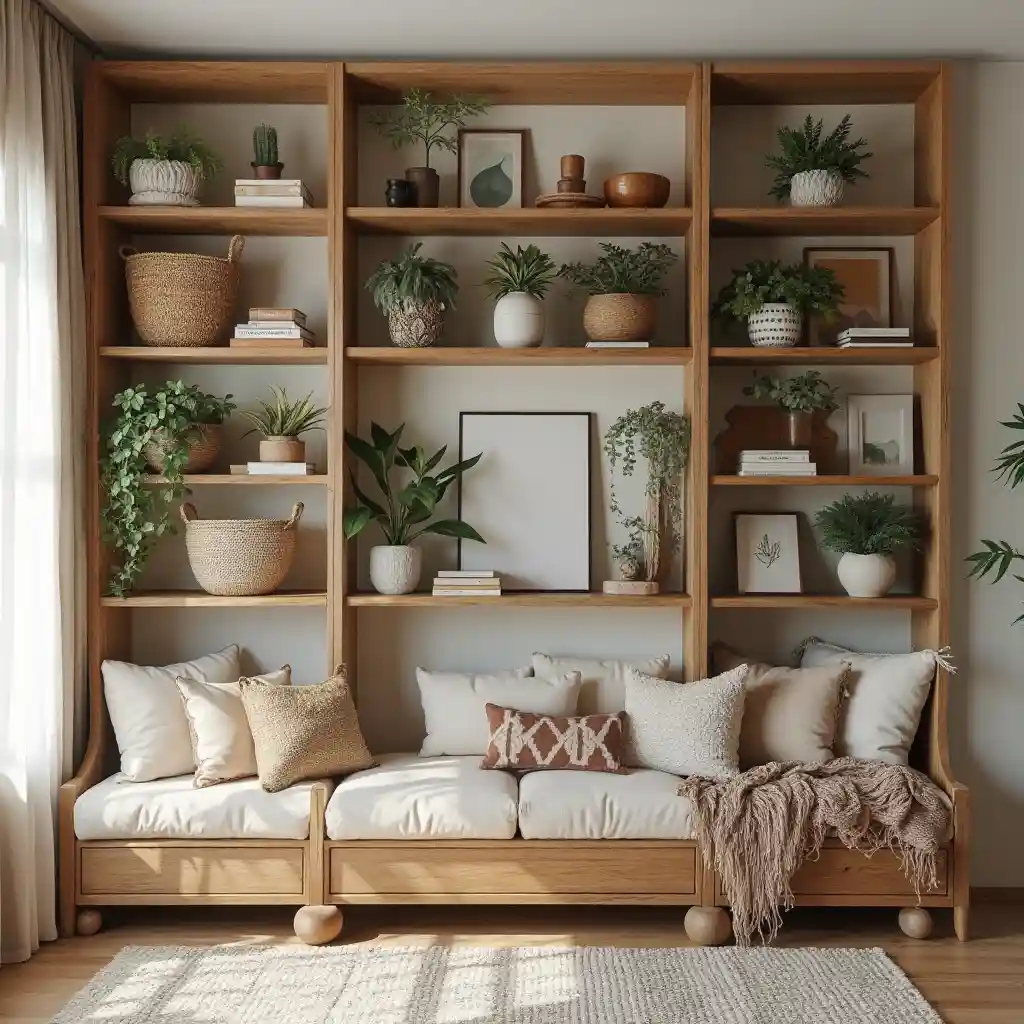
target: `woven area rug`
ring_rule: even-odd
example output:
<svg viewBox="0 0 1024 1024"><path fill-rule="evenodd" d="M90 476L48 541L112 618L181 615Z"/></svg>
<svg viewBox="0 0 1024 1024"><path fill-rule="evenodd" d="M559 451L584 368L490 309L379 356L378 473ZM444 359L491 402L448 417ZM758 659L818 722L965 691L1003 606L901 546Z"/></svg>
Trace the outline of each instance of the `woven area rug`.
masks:
<svg viewBox="0 0 1024 1024"><path fill-rule="evenodd" d="M54 1024L368 1024L941 1024L940 1018L880 949L714 949L361 947L220 947L126 947L54 1020Z"/></svg>

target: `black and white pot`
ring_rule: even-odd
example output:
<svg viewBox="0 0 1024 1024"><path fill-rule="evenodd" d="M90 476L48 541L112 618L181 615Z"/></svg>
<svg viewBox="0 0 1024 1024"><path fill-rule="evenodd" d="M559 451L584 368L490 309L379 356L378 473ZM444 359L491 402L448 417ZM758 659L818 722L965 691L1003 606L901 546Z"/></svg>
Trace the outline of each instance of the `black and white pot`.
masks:
<svg viewBox="0 0 1024 1024"><path fill-rule="evenodd" d="M765 303L759 310L748 317L747 326L749 339L754 347L793 347L799 343L802 333L802 314L788 303Z"/></svg>
<svg viewBox="0 0 1024 1024"><path fill-rule="evenodd" d="M184 161L145 159L135 159L129 167L129 181L132 193L128 204L133 205L187 206L192 207L199 206L198 194L203 179L192 165Z"/></svg>
<svg viewBox="0 0 1024 1024"><path fill-rule="evenodd" d="M895 563L891 556L880 554L856 554L847 552L841 556L837 568L837 572L840 582L851 597L871 598L884 596L890 589L895 581L896 575Z"/></svg>
<svg viewBox="0 0 1024 1024"><path fill-rule="evenodd" d="M794 174L790 182L790 204L795 207L827 207L839 205L843 199L844 189L844 179L836 170L811 170Z"/></svg>
<svg viewBox="0 0 1024 1024"><path fill-rule="evenodd" d="M389 332L394 345L404 348L429 347L436 345L443 329L445 309L444 304L434 300L425 303L396 307L388 313Z"/></svg>

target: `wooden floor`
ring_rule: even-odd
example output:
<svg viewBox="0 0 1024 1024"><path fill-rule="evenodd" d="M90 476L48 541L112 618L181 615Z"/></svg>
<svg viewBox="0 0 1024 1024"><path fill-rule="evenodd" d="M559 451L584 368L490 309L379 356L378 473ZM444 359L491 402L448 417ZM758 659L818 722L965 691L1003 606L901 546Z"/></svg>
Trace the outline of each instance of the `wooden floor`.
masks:
<svg viewBox="0 0 1024 1024"><path fill-rule="evenodd" d="M807 910L790 913L779 946L881 946L892 956L948 1024L1022 1024L1024 1020L1024 904L1003 906L985 905L973 910L974 939L963 945L953 938L948 912L938 911L937 937L921 943L906 938L897 929L895 911ZM47 944L29 963L0 967L0 1020L6 1024L43 1024L124 945L164 944L201 945L220 943L247 944L294 942L289 911L274 909L203 908L189 911L152 909L127 911L97 936ZM633 946L687 946L680 911L669 908L361 908L348 913L343 939L353 943L441 943L453 945L570 944Z"/></svg>

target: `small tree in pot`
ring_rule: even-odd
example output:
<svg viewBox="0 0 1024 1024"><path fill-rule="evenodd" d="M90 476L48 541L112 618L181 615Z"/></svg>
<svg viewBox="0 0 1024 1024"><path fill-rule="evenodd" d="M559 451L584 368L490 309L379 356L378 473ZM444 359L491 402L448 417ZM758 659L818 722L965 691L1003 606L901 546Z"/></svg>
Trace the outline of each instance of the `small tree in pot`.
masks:
<svg viewBox="0 0 1024 1024"><path fill-rule="evenodd" d="M382 262L367 281L366 286L371 293L377 307L387 316L391 340L398 347L427 347L436 344L443 327L445 311L454 308L458 287L456 270L450 264L417 255L423 243L415 243L396 260Z"/></svg>
<svg viewBox="0 0 1024 1024"><path fill-rule="evenodd" d="M808 447L811 443L813 428L813 412L820 411L830 413L837 408L836 395L838 388L829 386L817 370L810 370L803 374L788 378L775 378L755 373L753 383L743 388L743 393L759 400L769 400L788 413L790 445L794 448Z"/></svg>
<svg viewBox="0 0 1024 1024"><path fill-rule="evenodd" d="M254 425L244 436L258 431L264 438L260 443L259 455L262 462L306 462L305 442L299 439L300 434L316 429L323 429L328 409L314 406L311 393L297 401L290 400L285 390L271 385L272 402L258 401L258 411L246 411L242 414Z"/></svg>
<svg viewBox="0 0 1024 1024"><path fill-rule="evenodd" d="M115 142L111 159L114 176L120 183L131 187L130 205L158 205L199 206L198 194L203 181L215 175L223 166L219 157L200 139L191 135L188 129L183 126L167 138L148 131L142 141L126 135Z"/></svg>
<svg viewBox="0 0 1024 1024"><path fill-rule="evenodd" d="M254 159L251 165L256 179L275 180L280 179L284 164L279 161L278 141L276 128L262 122L253 130L253 141Z"/></svg>
<svg viewBox="0 0 1024 1024"><path fill-rule="evenodd" d="M543 299L557 274L557 269L550 256L532 244L525 248L518 246L514 252L502 241L500 250L487 265L494 273L484 281L497 299L494 311L494 328L495 340L500 347L509 348L535 347L543 342L546 324Z"/></svg>

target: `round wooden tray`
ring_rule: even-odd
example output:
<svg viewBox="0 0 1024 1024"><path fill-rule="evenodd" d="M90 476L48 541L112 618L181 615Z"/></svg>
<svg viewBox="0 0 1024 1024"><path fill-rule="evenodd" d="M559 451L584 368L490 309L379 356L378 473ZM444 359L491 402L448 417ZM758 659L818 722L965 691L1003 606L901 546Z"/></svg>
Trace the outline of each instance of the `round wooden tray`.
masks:
<svg viewBox="0 0 1024 1024"><path fill-rule="evenodd" d="M541 195L536 199L535 204L538 208L603 208L606 204L603 197L593 196L582 193L552 193Z"/></svg>

